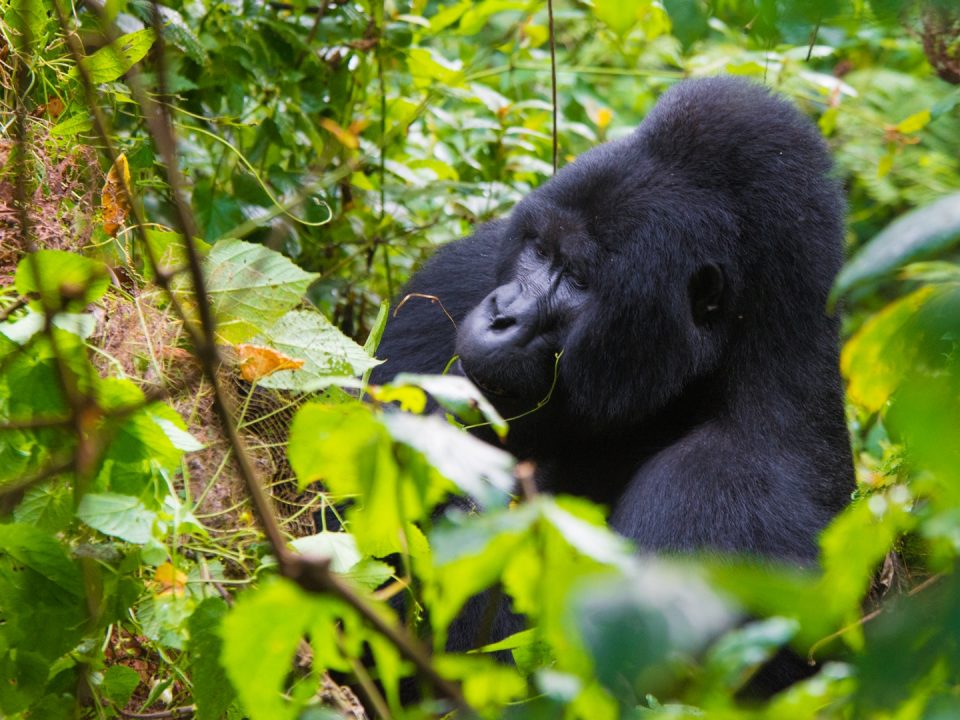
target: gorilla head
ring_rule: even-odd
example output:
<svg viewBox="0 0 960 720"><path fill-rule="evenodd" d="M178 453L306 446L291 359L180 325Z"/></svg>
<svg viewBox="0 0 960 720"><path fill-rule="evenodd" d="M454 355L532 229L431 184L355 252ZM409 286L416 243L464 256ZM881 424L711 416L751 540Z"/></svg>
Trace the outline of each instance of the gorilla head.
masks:
<svg viewBox="0 0 960 720"><path fill-rule="evenodd" d="M668 92L634 134L586 153L517 205L501 232L493 290L472 309L460 325L455 343L463 371L505 412L512 415L537 404L557 381L548 422L570 421L589 434L632 429L665 408L695 392L714 405L734 401L746 384L763 386L809 360L807 347L825 342L828 358L835 352L835 324L823 312L829 285L840 265L841 207L836 185L823 175L831 165L823 143L812 126L789 105L758 87L731 78L684 82Z"/></svg>

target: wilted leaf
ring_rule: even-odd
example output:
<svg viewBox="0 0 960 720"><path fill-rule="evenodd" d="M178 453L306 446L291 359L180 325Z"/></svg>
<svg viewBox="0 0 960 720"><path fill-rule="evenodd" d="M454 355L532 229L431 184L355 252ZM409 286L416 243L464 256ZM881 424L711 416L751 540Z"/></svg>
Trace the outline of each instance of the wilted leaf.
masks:
<svg viewBox="0 0 960 720"><path fill-rule="evenodd" d="M154 583L156 591L158 595L165 595L170 594L179 596L184 594L188 577L183 571L175 567L169 561L163 563L156 568L154 575Z"/></svg>
<svg viewBox="0 0 960 720"><path fill-rule="evenodd" d="M130 210L129 198L128 194L131 188L129 167L125 154L120 154L108 172L101 195L101 203L103 215L103 227L106 234L113 237L124 223Z"/></svg>
<svg viewBox="0 0 960 720"><path fill-rule="evenodd" d="M240 344L235 347L238 354L241 376L246 382L254 382L280 370L295 370L303 367L305 361L289 357L271 348L248 344Z"/></svg>

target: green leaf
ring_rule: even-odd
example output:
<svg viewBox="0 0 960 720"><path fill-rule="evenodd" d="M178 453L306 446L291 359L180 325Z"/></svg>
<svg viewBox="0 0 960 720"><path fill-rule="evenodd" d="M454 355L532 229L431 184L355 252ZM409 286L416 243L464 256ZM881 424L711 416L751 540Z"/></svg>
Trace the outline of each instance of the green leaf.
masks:
<svg viewBox="0 0 960 720"><path fill-rule="evenodd" d="M777 617L750 623L743 627L726 634L710 649L705 664L705 671L708 687L713 686L720 692L734 692L740 689L751 676L751 671L767 660L781 647L787 644L797 634L798 624L795 620Z"/></svg>
<svg viewBox="0 0 960 720"><path fill-rule="evenodd" d="M428 467L422 457L394 445L385 427L368 406L357 404L335 406L310 403L299 410L291 425L288 455L301 487L316 480L322 480L333 496L345 498L356 496L357 501L347 511L348 525L364 553L381 556L404 549L404 536L410 532L410 523L424 519L450 489L449 483Z"/></svg>
<svg viewBox="0 0 960 720"><path fill-rule="evenodd" d="M355 538L348 533L340 532L323 532L312 535L296 538L290 543L293 548L306 557L313 559L329 559L331 570L338 573L347 572L361 560L362 556L357 547Z"/></svg>
<svg viewBox="0 0 960 720"><path fill-rule="evenodd" d="M20 294L38 293L45 307L55 310L68 308L80 309L102 297L109 287L109 275L104 264L69 251L44 249L23 257L18 264L14 284Z"/></svg>
<svg viewBox="0 0 960 720"><path fill-rule="evenodd" d="M71 137L89 131L93 126L93 121L90 115L86 112L79 112L68 117L60 121L50 129L50 135L57 137Z"/></svg>
<svg viewBox="0 0 960 720"><path fill-rule="evenodd" d="M852 503L830 525L823 533L820 539L824 572L822 581L825 613L854 624L861 615L861 601L866 597L876 569L897 540L914 526L915 521L903 499L897 500L893 491L875 494ZM852 636L848 632L847 641Z"/></svg>
<svg viewBox="0 0 960 720"><path fill-rule="evenodd" d="M515 484L512 472L515 461L509 454L480 440L434 416L421 417L402 413L390 412L382 415L382 421L394 439L420 452L433 467L459 487L483 507L505 504Z"/></svg>
<svg viewBox="0 0 960 720"><path fill-rule="evenodd" d="M144 544L151 538L153 525L157 519L156 513L146 508L142 501L133 496L110 493L86 494L82 499L77 510L77 516L89 526L105 534L136 544Z"/></svg>
<svg viewBox="0 0 960 720"><path fill-rule="evenodd" d="M294 310L287 313L260 335L251 340L252 344L270 347L290 357L304 361L304 366L295 370L280 370L260 379L257 384L270 388L303 391L313 391L337 384L344 378L354 378L382 363L368 354L362 347L346 336L319 312L312 310Z"/></svg>
<svg viewBox="0 0 960 720"><path fill-rule="evenodd" d="M343 662L341 648L360 655L364 638L363 627L357 616L338 600L330 596L307 594L290 581L277 579L239 597L235 605L223 620L220 632L223 643L221 659L245 709L252 720L282 720L295 718L298 705L309 700L309 696L300 701L295 692L291 701L284 698L285 680L290 673L294 654L301 639L309 632L313 644L315 668L335 667L345 669L350 666Z"/></svg>
<svg viewBox="0 0 960 720"><path fill-rule="evenodd" d="M594 15L622 38L636 25L640 7L645 4L645 0L594 0Z"/></svg>
<svg viewBox="0 0 960 720"><path fill-rule="evenodd" d="M650 692L656 693L664 687L667 657L677 652L694 653L700 650L720 632L733 624L735 616L728 604L720 599L707 584L694 573L649 560L637 564L632 572L620 578L595 581L574 596L569 615L593 661L596 678L625 704L636 705Z"/></svg>
<svg viewBox="0 0 960 720"><path fill-rule="evenodd" d="M118 79L145 57L155 40L154 30L147 28L123 35L109 45L98 50L81 61L92 83L97 84L112 82ZM75 78L79 77L79 71L74 66L68 75Z"/></svg>
<svg viewBox="0 0 960 720"><path fill-rule="evenodd" d="M83 597L83 587L80 574L74 563L68 558L59 542L52 536L34 527L18 524L0 525L0 555L7 555L29 568L56 585L62 590L77 598Z"/></svg>
<svg viewBox="0 0 960 720"><path fill-rule="evenodd" d="M488 424L502 440L506 435L508 430L507 423L475 385L465 377L452 375L425 375L401 373L390 383L390 387L416 386L421 388L431 395L443 408L451 412L464 423L472 426Z"/></svg>
<svg viewBox="0 0 960 720"><path fill-rule="evenodd" d="M857 333L845 345L841 354L841 371L848 381L847 393L851 401L873 412L880 410L900 385L905 377L918 363L932 360L931 354L938 352L938 342L948 331L954 309L960 301L960 295L952 285L939 286L926 286L892 303L869 319Z"/></svg>
<svg viewBox="0 0 960 720"><path fill-rule="evenodd" d="M830 295L830 303L834 304L842 296L855 289L869 286L886 277L904 265L949 250L960 238L960 192L943 197L927 206L914 210L899 218L872 239L843 269L838 276Z"/></svg>
<svg viewBox="0 0 960 720"><path fill-rule="evenodd" d="M62 530L71 520L73 513L73 497L72 488L65 482L49 481L35 486L26 491L23 498L14 511L14 516L17 522L36 526L47 531L54 532Z"/></svg>
<svg viewBox="0 0 960 720"><path fill-rule="evenodd" d="M319 275L305 272L281 254L259 245L231 239L215 243L205 261L204 266L208 292L215 315L218 320L218 332L228 342L241 342L269 328L288 312L301 303L307 288Z"/></svg>
<svg viewBox="0 0 960 720"><path fill-rule="evenodd" d="M26 54L43 46L45 27L48 19L47 14L49 7L46 0L11 0L3 16L4 22L12 31L9 35L14 49L21 54Z"/></svg>
<svg viewBox="0 0 960 720"><path fill-rule="evenodd" d="M221 639L220 630L224 618L227 614L227 604L220 598L208 598L198 605L189 620L190 641L189 646L191 677L193 684L193 694L197 707L197 716L199 720L220 720L236 696L236 692L230 682L220 661L223 643Z"/></svg>
<svg viewBox="0 0 960 720"><path fill-rule="evenodd" d="M140 676L136 671L129 667L122 665L112 665L103 674L103 688L105 695L119 707L125 706L140 683Z"/></svg>

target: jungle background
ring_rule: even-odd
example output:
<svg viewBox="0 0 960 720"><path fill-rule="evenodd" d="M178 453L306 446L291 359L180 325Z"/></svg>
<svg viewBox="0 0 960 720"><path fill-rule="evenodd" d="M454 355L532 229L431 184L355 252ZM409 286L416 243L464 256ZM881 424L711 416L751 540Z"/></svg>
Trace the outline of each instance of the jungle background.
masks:
<svg viewBox="0 0 960 720"><path fill-rule="evenodd" d="M520 1L1 0L0 22L0 716L11 718L215 718L511 717L952 718L960 715L960 410L960 124L960 10L952 0L668 0ZM665 89L685 76L744 74L788 97L818 123L834 154L848 202L848 262L831 298L845 319L842 362L859 487L851 504L822 535L820 568L806 571L741 560L640 558L604 525L604 509L577 498L539 496L529 488L529 469L458 428L482 422L509 431L475 389L453 377L409 377L380 388L366 383L390 301L431 250L498 216L580 152L634 129ZM530 617L531 629L494 647L513 653L514 665L499 665L487 654L441 653L446 628L469 596L494 586ZM763 661L789 643L818 673L765 702L737 695ZM475 497L477 512L435 512L453 492ZM447 411L447 419L423 414L429 395Z"/></svg>

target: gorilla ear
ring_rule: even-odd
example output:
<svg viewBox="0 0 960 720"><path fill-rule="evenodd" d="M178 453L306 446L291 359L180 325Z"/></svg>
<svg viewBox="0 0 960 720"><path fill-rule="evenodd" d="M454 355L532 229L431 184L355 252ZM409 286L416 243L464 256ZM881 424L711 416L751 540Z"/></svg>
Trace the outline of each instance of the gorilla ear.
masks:
<svg viewBox="0 0 960 720"><path fill-rule="evenodd" d="M709 263L697 269L690 279L688 286L688 291L694 322L698 325L705 325L719 316L725 283L724 275L720 267L713 263Z"/></svg>

